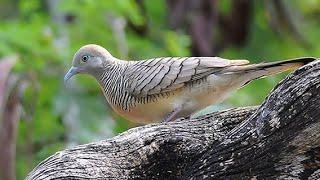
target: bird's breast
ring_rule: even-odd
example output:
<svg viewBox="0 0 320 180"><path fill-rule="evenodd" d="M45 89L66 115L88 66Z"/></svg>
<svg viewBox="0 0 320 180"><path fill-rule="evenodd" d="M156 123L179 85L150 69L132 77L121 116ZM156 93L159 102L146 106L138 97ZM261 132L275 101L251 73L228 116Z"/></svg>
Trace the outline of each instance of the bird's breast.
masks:
<svg viewBox="0 0 320 180"><path fill-rule="evenodd" d="M114 110L119 114L129 120L138 123L144 124L162 121L166 116L168 114L174 110L174 107L176 98L175 94L170 96L164 97L159 97L149 102L145 103L138 102L127 110L124 110L120 108L114 106Z"/></svg>

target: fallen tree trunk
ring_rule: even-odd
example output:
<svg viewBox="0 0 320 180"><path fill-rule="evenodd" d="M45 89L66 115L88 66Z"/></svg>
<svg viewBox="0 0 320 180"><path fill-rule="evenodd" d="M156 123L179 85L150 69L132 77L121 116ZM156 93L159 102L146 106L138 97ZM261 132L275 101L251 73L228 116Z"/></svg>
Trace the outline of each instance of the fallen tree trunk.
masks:
<svg viewBox="0 0 320 180"><path fill-rule="evenodd" d="M58 152L41 163L31 172L26 179L42 179L65 178L80 179L84 178L97 179L237 179L267 179L271 178L306 179L320 179L320 60L300 68L277 85L261 106L233 109L214 113L190 120L179 120L174 122L149 125L132 129L108 140L77 146L73 148Z"/></svg>

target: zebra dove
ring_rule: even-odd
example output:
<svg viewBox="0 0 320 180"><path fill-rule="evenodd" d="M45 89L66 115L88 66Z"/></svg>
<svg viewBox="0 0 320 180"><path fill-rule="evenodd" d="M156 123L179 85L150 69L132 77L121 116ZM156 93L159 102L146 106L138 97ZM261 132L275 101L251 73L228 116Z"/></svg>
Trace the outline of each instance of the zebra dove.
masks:
<svg viewBox="0 0 320 180"><path fill-rule="evenodd" d="M113 109L120 115L131 121L144 124L153 122L166 121L171 121L181 117L187 117L208 106L223 101L230 93L242 87L252 80L266 76L297 68L316 59L312 57L306 57L283 61L255 64L251 64L246 60L230 60L217 57L164 57L138 61L127 61L118 59L112 56L107 50L100 46L91 44L81 47L74 56L72 66L65 76L65 82L77 73L84 73L94 76L99 83L106 99Z"/></svg>

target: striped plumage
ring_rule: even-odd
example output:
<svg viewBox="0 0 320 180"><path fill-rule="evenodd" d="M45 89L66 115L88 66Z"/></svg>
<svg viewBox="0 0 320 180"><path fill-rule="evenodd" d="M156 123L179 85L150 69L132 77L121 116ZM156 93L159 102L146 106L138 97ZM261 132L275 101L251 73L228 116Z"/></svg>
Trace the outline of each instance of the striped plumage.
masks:
<svg viewBox="0 0 320 180"><path fill-rule="evenodd" d="M296 68L315 59L316 58L300 58L293 60L269 63L251 64L246 60L229 60L216 57L173 57L155 58L147 60L137 61L124 61L115 58L102 47L95 45L88 45L81 48L75 55L73 62L73 66L66 76L66 80L76 73L87 73L93 75L98 81L108 102L117 113L133 121L141 123L146 123L155 122L163 120L173 120L180 117L188 116L212 104L220 102L226 98L229 93L241 87L251 80L265 76Z"/></svg>

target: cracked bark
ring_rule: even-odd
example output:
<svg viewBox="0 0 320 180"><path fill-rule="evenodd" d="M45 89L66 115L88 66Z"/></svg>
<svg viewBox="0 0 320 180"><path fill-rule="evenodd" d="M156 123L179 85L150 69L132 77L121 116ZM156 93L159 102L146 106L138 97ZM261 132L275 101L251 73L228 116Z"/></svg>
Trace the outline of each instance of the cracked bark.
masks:
<svg viewBox="0 0 320 180"><path fill-rule="evenodd" d="M299 69L278 84L262 104L258 107L251 107L232 109L205 115L196 119L186 120L180 120L173 122L148 125L131 129L111 139L78 146L58 152L42 162L30 173L26 179L52 179L56 178L89 179L239 179L286 179L320 179L320 173L320 61L316 61Z"/></svg>

